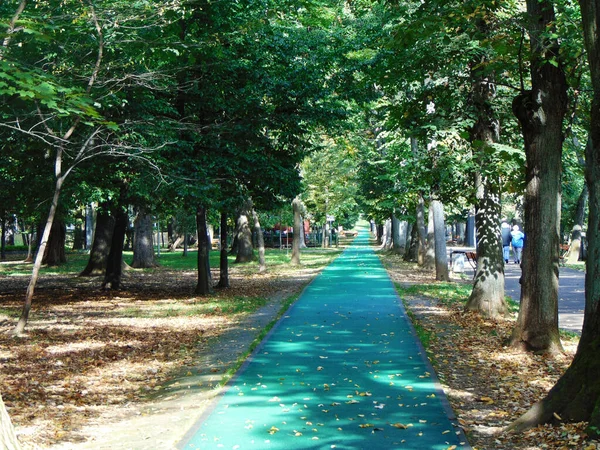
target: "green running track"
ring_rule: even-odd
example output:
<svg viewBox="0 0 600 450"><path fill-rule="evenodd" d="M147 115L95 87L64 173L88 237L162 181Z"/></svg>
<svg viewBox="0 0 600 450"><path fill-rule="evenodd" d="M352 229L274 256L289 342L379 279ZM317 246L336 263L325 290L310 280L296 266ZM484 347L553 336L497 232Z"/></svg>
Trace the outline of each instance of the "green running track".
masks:
<svg viewBox="0 0 600 450"><path fill-rule="evenodd" d="M378 258L368 244L369 235L367 229L362 229L353 244L311 283L229 385L224 393L179 446L183 449L389 449L441 450L470 448L455 419L439 386L390 279Z"/></svg>

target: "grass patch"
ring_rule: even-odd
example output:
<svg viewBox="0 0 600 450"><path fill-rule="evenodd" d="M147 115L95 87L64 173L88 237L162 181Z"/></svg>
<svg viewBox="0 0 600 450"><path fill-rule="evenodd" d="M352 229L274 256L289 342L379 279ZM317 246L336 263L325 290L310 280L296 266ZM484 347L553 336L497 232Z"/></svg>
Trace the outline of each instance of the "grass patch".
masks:
<svg viewBox="0 0 600 450"><path fill-rule="evenodd" d="M438 300L441 303L447 306L451 306L458 303L464 305L468 299L473 286L456 283L436 283L434 284L417 284L407 287L399 285L397 287L398 291L401 296L405 295L426 297Z"/></svg>

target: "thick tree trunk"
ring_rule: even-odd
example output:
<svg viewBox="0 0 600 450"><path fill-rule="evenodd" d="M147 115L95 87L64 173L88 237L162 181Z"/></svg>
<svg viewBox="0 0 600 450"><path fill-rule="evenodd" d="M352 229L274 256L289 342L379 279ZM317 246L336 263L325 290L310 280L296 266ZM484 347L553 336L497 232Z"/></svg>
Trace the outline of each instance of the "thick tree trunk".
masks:
<svg viewBox="0 0 600 450"><path fill-rule="evenodd" d="M591 438L600 439L600 360L600 274L600 44L598 34L600 27L600 6L596 0L580 0L586 45L592 76L592 83L594 90L591 119L591 132L593 145L586 147L586 178L589 190L588 257L586 263L586 300L584 322L581 337L573 363L545 398L536 404L524 415L508 428L515 431L521 431L539 424L556 421L558 415L563 421L578 422L589 422L586 432Z"/></svg>
<svg viewBox="0 0 600 450"><path fill-rule="evenodd" d="M0 396L0 449L5 450L20 450L20 444L15 434L13 426L10 418L3 401L1 395Z"/></svg>
<svg viewBox="0 0 600 450"><path fill-rule="evenodd" d="M206 208L200 205L197 209L196 217L198 236L198 281L195 293L202 296L210 295L212 291L210 283L210 268L209 261L210 243L206 218Z"/></svg>
<svg viewBox="0 0 600 450"><path fill-rule="evenodd" d="M50 234L42 262L43 265L54 266L58 266L67 262L65 251L66 233L66 226L63 221L55 220L52 225Z"/></svg>
<svg viewBox="0 0 600 450"><path fill-rule="evenodd" d="M518 320L511 337L511 346L537 352L562 352L559 336L558 323L558 278L561 193L560 189L562 144L563 140L562 125L568 101L566 93L566 79L560 61L558 42L550 37L554 28L555 16L552 2L545 0L527 0L527 8L530 21L532 90L524 92L513 100L513 111L522 127L526 153L526 182L524 222L526 242L523 250L521 300Z"/></svg>
<svg viewBox="0 0 600 450"><path fill-rule="evenodd" d="M475 182L477 203L475 208L477 263L473 288L464 310L475 311L486 317L494 318L507 314L508 306L505 300L505 291L504 264L502 250L502 241L499 227L501 211L499 180L481 174L486 172L483 170L475 174ZM474 74L474 83L472 94L473 105L478 117L477 121L471 131L471 139L475 154L475 158L482 169L489 163L487 155L491 145L495 142L499 132L499 124L495 118L490 100L494 97L495 86L488 76Z"/></svg>
<svg viewBox="0 0 600 450"><path fill-rule="evenodd" d="M112 235L109 253L107 257L105 273L104 279L102 285L102 289L106 289L108 284L112 290L119 290L121 286L122 275L124 262L123 261L123 253L126 233L129 222L127 210L121 203L116 209L114 227Z"/></svg>
<svg viewBox="0 0 600 450"><path fill-rule="evenodd" d="M253 208L252 213L254 227L254 231L257 237L258 248L258 252L259 272L264 272L267 270L265 258L265 245L263 232L260 224L258 215Z"/></svg>
<svg viewBox="0 0 600 450"><path fill-rule="evenodd" d="M217 285L218 288L229 288L230 286L228 272L228 262L227 239L228 234L227 231L227 213L222 210L220 220L220 264L219 281Z"/></svg>
<svg viewBox="0 0 600 450"><path fill-rule="evenodd" d="M297 197L292 201L293 215L294 218L293 231L294 229L293 240L291 262L292 265L301 265L300 256L301 240L304 233L304 228L302 223L302 219L301 212L302 207L300 199Z"/></svg>
<svg viewBox="0 0 600 450"><path fill-rule="evenodd" d="M85 276L98 275L105 272L107 259L109 253L115 222L114 217L110 215L105 205L97 212L96 226L94 234L93 242L87 266L78 276Z"/></svg>
<svg viewBox="0 0 600 450"><path fill-rule="evenodd" d="M152 216L146 213L144 209L140 208L137 213L134 223L133 254L133 258L132 267L137 268L150 268L157 267L158 265L155 258L153 242L153 225Z"/></svg>
<svg viewBox="0 0 600 450"><path fill-rule="evenodd" d="M254 260L255 256L253 251L252 236L252 232L250 224L250 220L252 205L248 199L244 204L242 209L238 217L237 222L236 231L237 253L235 263L246 263Z"/></svg>
<svg viewBox="0 0 600 450"><path fill-rule="evenodd" d="M441 281L449 281L449 276L447 256L446 245L446 238L444 214L444 208L442 202L438 200L433 200L431 209L433 213L434 227L435 253L435 258L436 280Z"/></svg>

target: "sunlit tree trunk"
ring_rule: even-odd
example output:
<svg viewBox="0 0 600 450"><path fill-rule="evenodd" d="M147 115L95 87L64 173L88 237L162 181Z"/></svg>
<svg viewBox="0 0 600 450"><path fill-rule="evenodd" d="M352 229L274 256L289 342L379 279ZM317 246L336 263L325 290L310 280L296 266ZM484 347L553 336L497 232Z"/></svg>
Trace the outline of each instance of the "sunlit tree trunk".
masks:
<svg viewBox="0 0 600 450"><path fill-rule="evenodd" d="M431 210L433 214L434 228L434 236L436 281L449 281L449 276L446 246L446 236L444 214L444 208L442 202L438 200L433 200L432 203Z"/></svg>
<svg viewBox="0 0 600 450"><path fill-rule="evenodd" d="M252 206L251 202L248 199L244 204L237 219L236 233L237 253L235 263L246 263L254 260L255 256L254 256L252 240L252 233L250 221Z"/></svg>
<svg viewBox="0 0 600 450"><path fill-rule="evenodd" d="M0 449L5 450L20 450L20 444L15 434L11 419L10 418L0 394Z"/></svg>
<svg viewBox="0 0 600 450"><path fill-rule="evenodd" d="M484 175L485 170L481 170L475 174L475 183L477 203L475 207L477 263L473 288L465 308L466 310L475 311L486 317L496 317L505 315L508 311L508 306L505 300L505 289L504 266L502 251L502 241L500 231L501 208L500 197L500 184L498 179L491 175ZM474 109L477 115L477 120L471 131L471 140L475 159L482 169L489 163L487 156L491 146L497 139L499 135L499 125L490 102L495 96L496 88L490 74L480 74L478 69L474 69L471 97Z"/></svg>
<svg viewBox="0 0 600 450"><path fill-rule="evenodd" d="M146 213L146 212L143 208L139 208L134 223L133 256L132 268L150 268L158 266L155 258L153 240L153 223L152 216Z"/></svg>
<svg viewBox="0 0 600 450"><path fill-rule="evenodd" d="M258 249L258 254L259 272L264 272L267 270L265 256L265 245L263 232L262 228L260 224L258 215L254 209L252 209L252 214L254 226L254 231L257 237Z"/></svg>
<svg viewBox="0 0 600 450"><path fill-rule="evenodd" d="M293 213L294 221L293 228L294 232L293 237L292 251L291 262L292 265L300 265L300 252L302 236L304 235L304 228L302 222L302 218L301 213L302 207L300 199L297 196L292 202Z"/></svg>
<svg viewBox="0 0 600 450"><path fill-rule="evenodd" d="M428 218L426 251L424 261L423 267L428 270L435 270L435 230L434 223L433 202L430 202L428 214Z"/></svg>

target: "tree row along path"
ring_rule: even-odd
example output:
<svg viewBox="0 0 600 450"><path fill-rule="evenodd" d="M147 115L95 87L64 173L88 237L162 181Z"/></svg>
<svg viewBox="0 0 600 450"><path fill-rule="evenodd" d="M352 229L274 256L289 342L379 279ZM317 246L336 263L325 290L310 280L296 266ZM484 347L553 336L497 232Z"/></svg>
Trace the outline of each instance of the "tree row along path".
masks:
<svg viewBox="0 0 600 450"><path fill-rule="evenodd" d="M362 229L351 246L313 281L228 386L225 392L182 442L179 447L185 449L364 449L441 449L470 448L447 402L389 277L368 242L369 236L367 229Z"/></svg>

